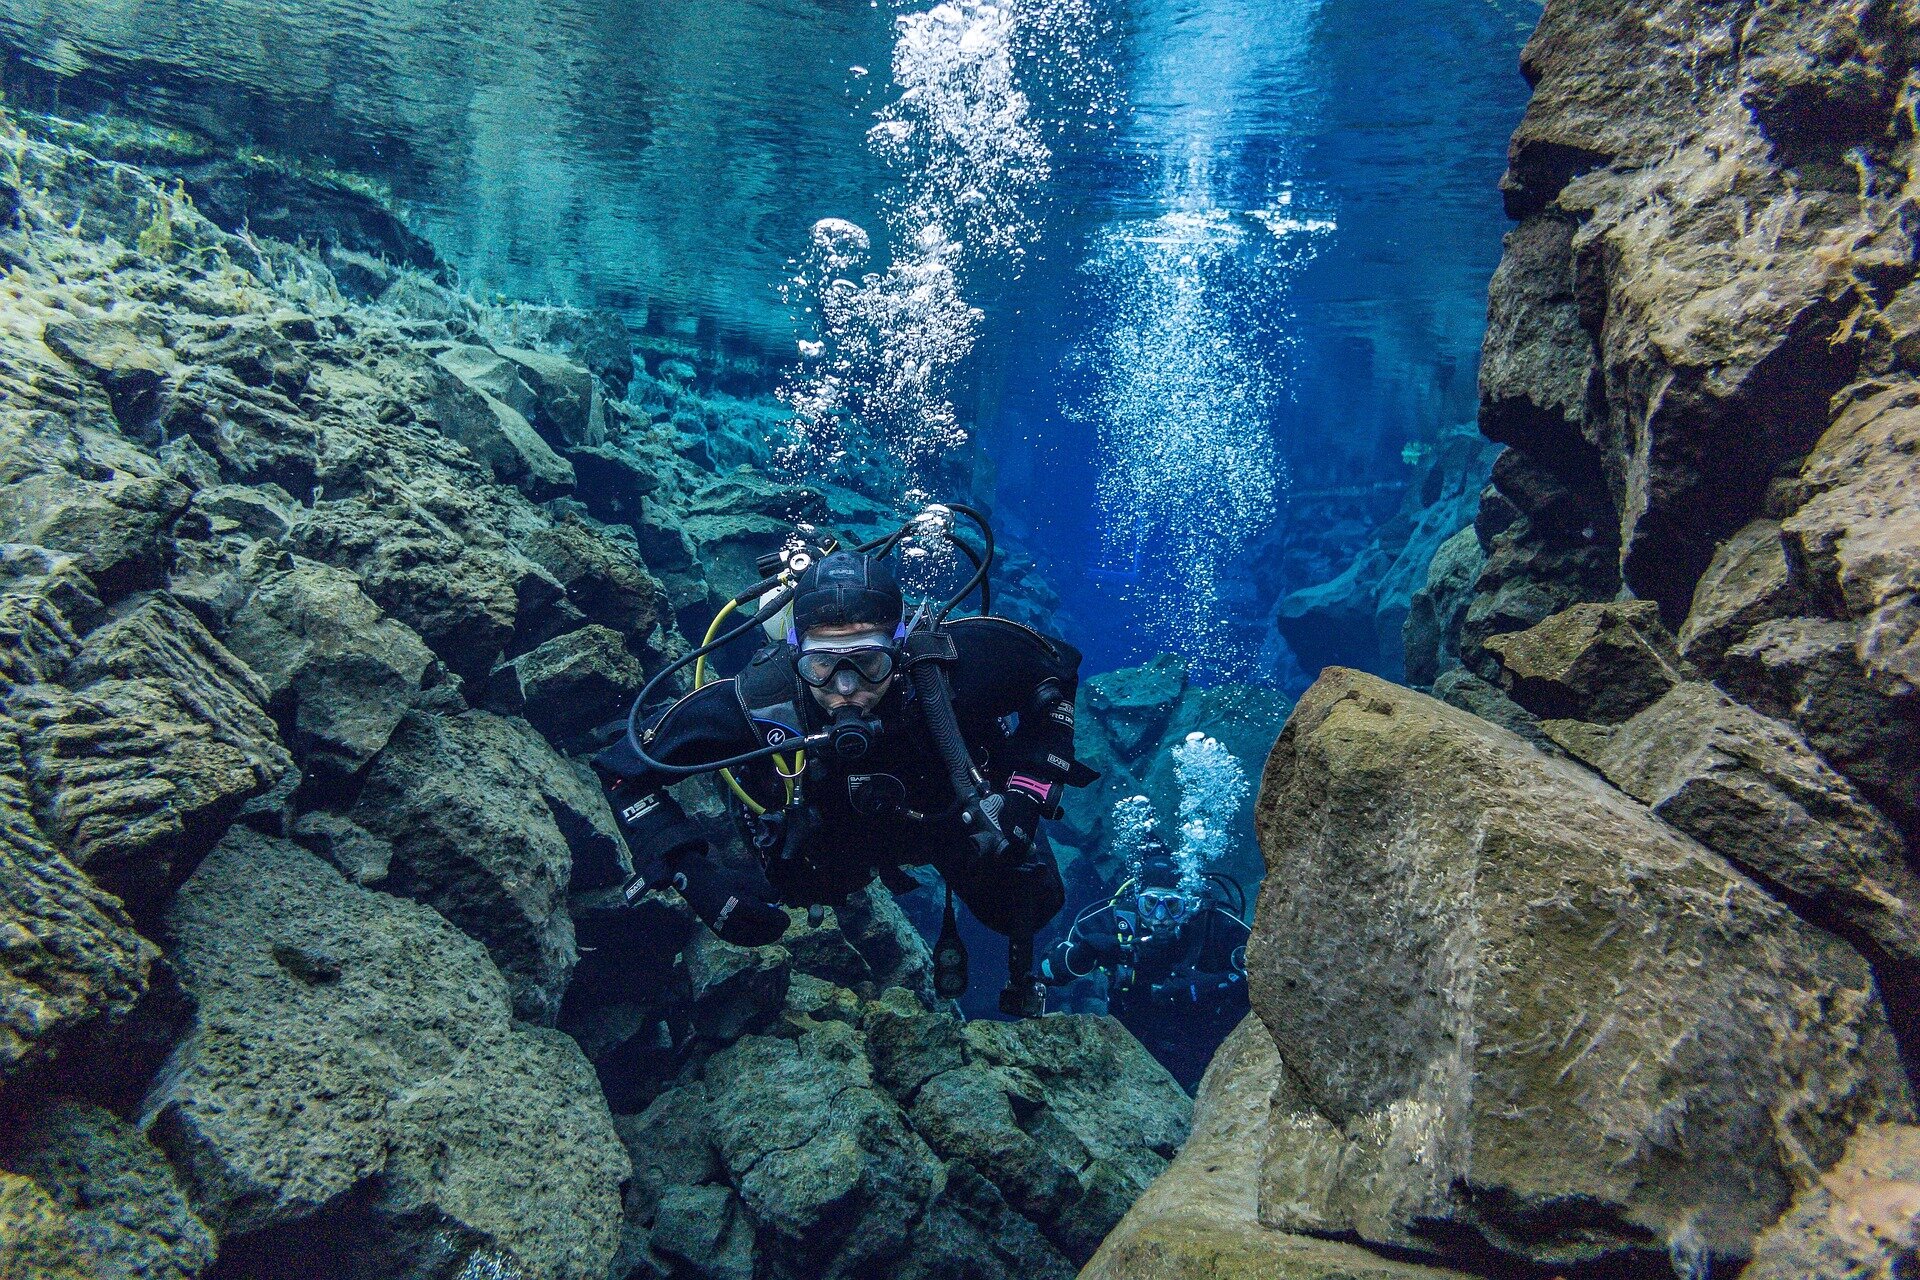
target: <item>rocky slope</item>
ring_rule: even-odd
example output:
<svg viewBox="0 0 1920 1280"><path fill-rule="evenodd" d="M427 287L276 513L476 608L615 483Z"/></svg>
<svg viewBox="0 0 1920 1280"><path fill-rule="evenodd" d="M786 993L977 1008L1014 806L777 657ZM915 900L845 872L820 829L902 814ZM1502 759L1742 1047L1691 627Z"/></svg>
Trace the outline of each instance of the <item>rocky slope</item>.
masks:
<svg viewBox="0 0 1920 1280"><path fill-rule="evenodd" d="M626 855L580 750L681 641L675 626L751 580L753 559L798 518L869 532L887 512L849 490L782 485L715 452L754 412L656 353L637 365L618 322L551 309L487 307L339 235L297 249L244 220L210 221L187 188L0 120L0 811L0 1276L552 1276L1068 1275L1185 1136L1188 1101L1130 1037L1104 1018L967 1028L931 1006L925 945L883 893L796 928L783 946L744 953L697 930L672 894L643 903L640 934L607 926L606 900ZM300 177L325 226L367 226L362 195Z"/></svg>
<svg viewBox="0 0 1920 1280"><path fill-rule="evenodd" d="M1915 974L1920 597L1920 369L1913 346L1913 13L1895 4L1550 0L1524 61L1537 93L1513 143L1505 189L1517 225L1492 288L1479 422L1502 452L1472 529L1440 549L1406 630L1437 657L1419 673L1448 704L1352 671L1329 669L1302 699L1268 762L1256 820L1269 874L1249 959L1255 1015L1217 1057L1196 1113L1196 1144L1143 1199L1089 1268L1090 1275L1725 1275L1837 1277L1902 1274L1920 1262L1912 1077L1920 1065Z"/></svg>

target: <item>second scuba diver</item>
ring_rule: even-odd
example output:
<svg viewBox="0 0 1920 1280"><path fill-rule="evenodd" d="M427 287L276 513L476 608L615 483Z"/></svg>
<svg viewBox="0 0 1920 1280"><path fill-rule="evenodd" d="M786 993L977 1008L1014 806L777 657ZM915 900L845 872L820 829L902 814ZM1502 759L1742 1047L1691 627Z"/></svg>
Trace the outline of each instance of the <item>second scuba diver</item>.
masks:
<svg viewBox="0 0 1920 1280"><path fill-rule="evenodd" d="M1021 1017L1044 1012L1044 989L1033 977L1032 937L1062 908L1065 890L1041 819L1057 816L1063 788L1094 776L1073 760L1074 704L1080 655L1072 646L996 616L943 617L956 600L907 620L902 589L884 559L851 550L812 557L790 582L791 619L783 641L762 649L739 675L699 686L641 727L639 703L629 733L593 760L632 851L636 874L624 889L630 902L652 887L672 883L707 926L728 942L750 946L778 941L789 920L779 905L837 904L878 876L896 892L915 883L900 867L931 863L948 885L947 925L936 948L936 988L949 998L965 987L965 958L951 921L954 894L989 928L1008 937L1011 981L999 998L1002 1011ZM667 788L724 763L732 807L754 859L723 859Z"/></svg>
<svg viewBox="0 0 1920 1280"><path fill-rule="evenodd" d="M1194 1089L1219 1043L1249 1010L1244 952L1251 931L1243 918L1247 904L1243 888L1228 876L1213 874L1183 888L1180 872L1163 844L1150 837L1137 872L1109 898L1098 900L1078 913L1065 939L1052 948L1039 968L1047 985L1061 986L1105 972L1108 1011L1133 1032L1188 1090Z"/></svg>

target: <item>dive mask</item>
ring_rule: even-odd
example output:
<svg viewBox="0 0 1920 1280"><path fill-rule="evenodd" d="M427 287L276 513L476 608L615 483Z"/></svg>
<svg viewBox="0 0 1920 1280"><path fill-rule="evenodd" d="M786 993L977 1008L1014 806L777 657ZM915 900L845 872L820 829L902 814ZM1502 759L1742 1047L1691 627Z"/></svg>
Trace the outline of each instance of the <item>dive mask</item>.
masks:
<svg viewBox="0 0 1920 1280"><path fill-rule="evenodd" d="M1180 923L1189 911L1189 900L1176 890L1164 889L1143 889L1136 895L1136 908L1139 921L1146 927L1157 927Z"/></svg>
<svg viewBox="0 0 1920 1280"><path fill-rule="evenodd" d="M858 680L868 685L878 685L893 674L897 663L897 650L877 632L870 635L814 642L804 640L795 660L796 675L806 684L815 689L827 687L842 669L851 670Z"/></svg>

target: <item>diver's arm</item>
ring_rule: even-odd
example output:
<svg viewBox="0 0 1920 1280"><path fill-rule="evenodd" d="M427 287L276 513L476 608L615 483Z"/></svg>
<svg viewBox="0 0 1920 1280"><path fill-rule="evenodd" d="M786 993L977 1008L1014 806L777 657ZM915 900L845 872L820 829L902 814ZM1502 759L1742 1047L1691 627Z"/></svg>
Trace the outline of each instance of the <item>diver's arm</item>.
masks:
<svg viewBox="0 0 1920 1280"><path fill-rule="evenodd" d="M956 708L965 720L1016 715L1018 724L994 752L994 784L1006 795L1002 830L1018 844L1029 845L1042 817L1057 815L1062 791L1074 769L1074 708L1080 654L1070 646L1002 618L967 618L950 624L959 654L954 680Z"/></svg>
<svg viewBox="0 0 1920 1280"><path fill-rule="evenodd" d="M1199 923L1205 932L1197 961L1199 970L1210 973L1244 972L1246 945L1250 936L1250 929L1239 917L1217 906L1207 908Z"/></svg>
<svg viewBox="0 0 1920 1280"><path fill-rule="evenodd" d="M697 825L668 791L668 786L685 778L648 767L623 737L592 760L633 857L635 875L623 890L632 901L652 886L671 883L718 936L741 945L759 945L777 940L787 925L785 913L770 903L774 892L760 879L723 868ZM663 712L645 730L648 753L663 763L687 765L736 755L757 745L734 695L731 681L719 681L691 693Z"/></svg>
<svg viewBox="0 0 1920 1280"><path fill-rule="evenodd" d="M1090 975L1100 968L1114 965L1126 959L1129 948L1120 940L1117 919L1110 906L1076 921L1066 938L1052 948L1040 965L1040 977L1050 985L1061 986Z"/></svg>

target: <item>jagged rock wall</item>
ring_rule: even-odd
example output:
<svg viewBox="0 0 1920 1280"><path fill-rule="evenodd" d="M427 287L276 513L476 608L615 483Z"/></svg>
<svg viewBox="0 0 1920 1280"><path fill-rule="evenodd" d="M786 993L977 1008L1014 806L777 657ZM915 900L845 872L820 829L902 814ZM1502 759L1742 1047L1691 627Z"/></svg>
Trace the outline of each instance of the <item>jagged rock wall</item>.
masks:
<svg viewBox="0 0 1920 1280"><path fill-rule="evenodd" d="M0 888L0 1274L270 1277L299 1273L318 1257L339 1277L606 1277L1070 1274L1185 1136L1188 1100L1124 1030L1105 1018L1056 1019L1034 1028L967 1027L934 1006L926 945L878 888L758 953L719 944L667 892L628 915L609 909L627 857L600 788L578 754L681 642L675 626L757 577L751 561L801 518L866 538L891 521L881 505L836 486L799 487L702 463L718 438L744 438L736 408L636 365L618 323L548 308L482 307L431 276L322 238L311 251L207 219L186 190L0 122Z"/></svg>
<svg viewBox="0 0 1920 1280"><path fill-rule="evenodd" d="M1396 513L1376 523L1359 554L1330 580L1290 592L1274 605L1270 623L1308 681L1328 664L1355 666L1390 678L1430 684L1435 669L1452 661L1428 596L1429 569L1440 548L1472 522L1479 489L1485 484L1496 448L1464 426L1444 433L1420 463Z"/></svg>
<svg viewBox="0 0 1920 1280"><path fill-rule="evenodd" d="M1409 1257L1480 1275L1693 1275L1728 1272L1819 1278L1897 1273L1920 1259L1911 1077L1920 1066L1913 931L1920 907L1913 780L1920 775L1920 604L1920 387L1911 330L1914 13L1879 0L1819 5L1742 0L1550 0L1524 61L1537 94L1513 141L1505 191L1517 225L1491 289L1480 427L1502 445L1472 531L1441 548L1407 630L1436 656L1418 671L1453 708L1352 671L1329 670L1302 699L1269 761L1258 812L1268 877L1249 959L1256 1015L1214 1061L1195 1131L1238 1124L1237 1151L1202 1165L1182 1160L1146 1195L1090 1274L1389 1275ZM1302 1238L1362 1241L1372 1260L1306 1258Z"/></svg>

